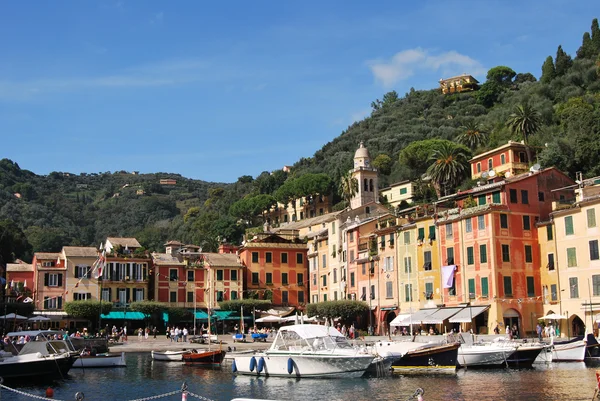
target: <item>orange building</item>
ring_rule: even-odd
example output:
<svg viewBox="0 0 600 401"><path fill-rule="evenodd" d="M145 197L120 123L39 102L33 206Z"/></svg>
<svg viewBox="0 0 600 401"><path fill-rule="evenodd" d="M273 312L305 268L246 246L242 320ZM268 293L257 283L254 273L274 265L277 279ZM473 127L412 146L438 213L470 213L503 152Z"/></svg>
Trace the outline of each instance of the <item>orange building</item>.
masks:
<svg viewBox="0 0 600 401"><path fill-rule="evenodd" d="M269 231L256 234L253 238L245 241L238 252L241 262L245 267L244 285L245 297L257 296L261 298L271 298L274 306L292 306L302 309L308 301L308 270L307 255L308 247L306 243L299 238L297 230L281 230L275 234Z"/></svg>
<svg viewBox="0 0 600 401"><path fill-rule="evenodd" d="M508 143L495 149L477 155L470 160L471 168L471 178L475 180L480 178L484 180L493 180L506 177L506 178L529 171L529 164L527 160L527 151L526 147L523 143L508 141ZM530 147L533 158L535 155L535 150Z"/></svg>
<svg viewBox="0 0 600 401"><path fill-rule="evenodd" d="M63 305L66 282L66 264L64 259L60 259L60 253L56 253L36 252L34 256L32 263L34 270L34 283L33 281L35 309L39 311L62 311Z"/></svg>

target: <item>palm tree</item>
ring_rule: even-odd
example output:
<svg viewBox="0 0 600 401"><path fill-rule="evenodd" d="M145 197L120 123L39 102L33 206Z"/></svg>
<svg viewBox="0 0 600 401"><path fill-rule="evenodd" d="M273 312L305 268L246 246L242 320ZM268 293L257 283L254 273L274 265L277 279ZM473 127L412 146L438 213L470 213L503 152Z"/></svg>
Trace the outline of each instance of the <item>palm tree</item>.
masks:
<svg viewBox="0 0 600 401"><path fill-rule="evenodd" d="M451 142L443 142L438 149L434 149L429 159L433 164L428 167L427 174L434 184L439 197L441 193L442 185L449 186L453 189L461 180L469 170L469 155L463 146L457 146Z"/></svg>
<svg viewBox="0 0 600 401"><path fill-rule="evenodd" d="M339 187L339 191L343 198L346 202L349 208L350 204L352 198L358 193L359 188L359 184L357 179L352 176L352 172L349 171L343 175L340 182Z"/></svg>
<svg viewBox="0 0 600 401"><path fill-rule="evenodd" d="M541 122L541 117L538 111L528 103L516 106L513 113L510 116L506 124L513 134L516 134L522 136L526 149L528 163L532 163L532 157L529 145L529 137L535 134L540 130Z"/></svg>
<svg viewBox="0 0 600 401"><path fill-rule="evenodd" d="M486 143L488 138L488 133L484 131L478 122L472 121L468 121L465 125L461 127L463 129L463 133L458 136L457 139L458 142L467 146L474 151L478 147Z"/></svg>

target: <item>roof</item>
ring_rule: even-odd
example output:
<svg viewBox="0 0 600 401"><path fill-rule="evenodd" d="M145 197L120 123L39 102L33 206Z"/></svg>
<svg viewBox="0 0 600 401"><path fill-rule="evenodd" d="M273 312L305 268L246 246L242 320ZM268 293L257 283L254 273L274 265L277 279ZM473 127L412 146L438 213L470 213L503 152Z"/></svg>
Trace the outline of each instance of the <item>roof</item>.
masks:
<svg viewBox="0 0 600 401"><path fill-rule="evenodd" d="M364 143L361 141L358 148L355 153L354 158L370 158L368 151L366 147L364 147Z"/></svg>
<svg viewBox="0 0 600 401"><path fill-rule="evenodd" d="M60 256L60 254L58 253L40 252L36 252L34 255L35 258L39 260L40 259L48 259L57 260Z"/></svg>
<svg viewBox="0 0 600 401"><path fill-rule="evenodd" d="M283 230L287 230L294 229L298 230L303 228L332 221L342 212L335 212L326 214L285 224L283 224L278 228L273 229L274 233Z"/></svg>
<svg viewBox="0 0 600 401"><path fill-rule="evenodd" d="M400 181L390 185L390 186L379 189L380 194L381 192L393 189L399 186L401 186L412 183L411 180L403 180L405 181Z"/></svg>
<svg viewBox="0 0 600 401"><path fill-rule="evenodd" d="M108 241L114 246L118 246L119 245L123 247L128 246L126 247L138 248L142 246L139 243L136 238L128 238L112 237L108 237L107 240Z"/></svg>
<svg viewBox="0 0 600 401"><path fill-rule="evenodd" d="M66 257L98 257L98 250L93 247L84 247L68 246L64 246L63 251Z"/></svg>
<svg viewBox="0 0 600 401"><path fill-rule="evenodd" d="M203 253L204 260L211 266L218 267L242 267L241 263L238 260L238 256L235 254L229 254L207 253Z"/></svg>
<svg viewBox="0 0 600 401"><path fill-rule="evenodd" d="M460 75L448 78L444 78L440 79L440 82L443 82L457 79L465 77L469 77L473 79L473 81L477 83L479 81L475 79L472 75L464 73Z"/></svg>
<svg viewBox="0 0 600 401"><path fill-rule="evenodd" d="M6 268L7 272L26 272L33 271L33 266L32 264L22 263L8 263Z"/></svg>
<svg viewBox="0 0 600 401"><path fill-rule="evenodd" d="M157 265L184 265L184 263L180 261L177 257L171 254L161 253L154 253L154 251L151 255L154 264Z"/></svg>
<svg viewBox="0 0 600 401"><path fill-rule="evenodd" d="M180 242L175 240L172 240L167 242L163 245L166 246L174 245L179 246L183 245L184 244Z"/></svg>

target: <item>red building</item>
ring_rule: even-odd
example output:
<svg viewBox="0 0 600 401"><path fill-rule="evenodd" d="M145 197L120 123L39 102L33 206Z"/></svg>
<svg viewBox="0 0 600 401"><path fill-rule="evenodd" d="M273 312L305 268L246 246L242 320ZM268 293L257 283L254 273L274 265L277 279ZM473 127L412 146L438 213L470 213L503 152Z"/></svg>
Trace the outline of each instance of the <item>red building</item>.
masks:
<svg viewBox="0 0 600 401"><path fill-rule="evenodd" d="M300 239L296 230L282 230L277 233L267 232L256 234L252 239L245 241L238 252L241 262L245 266L244 289L246 299L256 293L260 298L270 298L274 306L293 306L301 309L308 301L308 281L307 254L308 248L306 243Z"/></svg>

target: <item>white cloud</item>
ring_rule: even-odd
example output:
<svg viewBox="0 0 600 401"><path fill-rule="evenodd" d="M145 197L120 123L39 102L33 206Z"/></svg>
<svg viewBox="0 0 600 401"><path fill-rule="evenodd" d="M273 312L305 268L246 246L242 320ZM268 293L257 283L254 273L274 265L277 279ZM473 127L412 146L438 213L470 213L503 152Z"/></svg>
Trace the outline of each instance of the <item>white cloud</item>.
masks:
<svg viewBox="0 0 600 401"><path fill-rule="evenodd" d="M410 77L420 70L425 70L433 72L439 72L445 75L467 72L473 75L478 75L485 71L480 62L468 56L459 53L453 50L438 54L433 54L429 51L421 48L407 49L395 54L390 60L378 60L370 61L368 64L376 80L384 87L390 87L400 81Z"/></svg>

